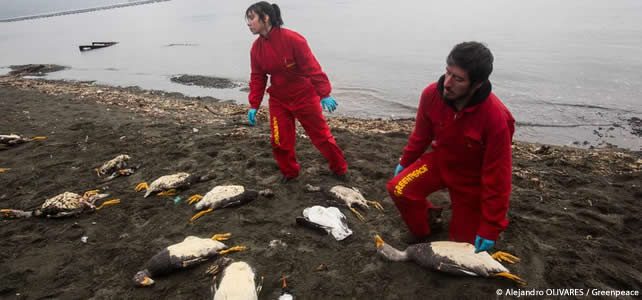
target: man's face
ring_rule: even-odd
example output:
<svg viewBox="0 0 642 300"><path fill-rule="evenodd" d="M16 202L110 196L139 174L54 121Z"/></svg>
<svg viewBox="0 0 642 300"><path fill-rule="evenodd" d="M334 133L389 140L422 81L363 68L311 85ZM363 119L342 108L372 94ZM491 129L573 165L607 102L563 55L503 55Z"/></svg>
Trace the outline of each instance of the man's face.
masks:
<svg viewBox="0 0 642 300"><path fill-rule="evenodd" d="M443 96L445 100L452 101L456 101L467 98L473 94L477 90L473 86L466 71L458 66L450 65L446 67Z"/></svg>
<svg viewBox="0 0 642 300"><path fill-rule="evenodd" d="M251 11L250 12L246 17L246 21L248 26L250 30L253 34L259 34L265 31L267 31L267 23L263 20L261 20L259 16L255 13ZM266 15L266 19L269 18Z"/></svg>

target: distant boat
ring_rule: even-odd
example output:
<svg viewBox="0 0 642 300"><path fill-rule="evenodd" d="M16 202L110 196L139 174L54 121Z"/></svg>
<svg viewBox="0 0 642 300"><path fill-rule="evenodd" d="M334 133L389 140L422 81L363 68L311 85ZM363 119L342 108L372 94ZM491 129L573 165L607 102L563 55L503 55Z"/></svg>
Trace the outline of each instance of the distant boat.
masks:
<svg viewBox="0 0 642 300"><path fill-rule="evenodd" d="M111 46L118 43L119 42L92 42L92 44L90 45L80 45L79 47L80 51L85 51L97 49L106 47Z"/></svg>

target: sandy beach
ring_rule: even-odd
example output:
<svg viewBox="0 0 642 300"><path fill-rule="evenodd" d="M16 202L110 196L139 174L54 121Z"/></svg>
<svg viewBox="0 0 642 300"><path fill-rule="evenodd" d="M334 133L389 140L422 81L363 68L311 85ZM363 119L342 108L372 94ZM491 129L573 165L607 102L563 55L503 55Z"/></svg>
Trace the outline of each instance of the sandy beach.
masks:
<svg viewBox="0 0 642 300"><path fill-rule="evenodd" d="M386 210L383 214L373 209L365 211L366 222L359 221L347 208L341 207L354 234L343 242L296 225L295 220L307 206L330 204L322 194L305 192L305 185L326 186L337 184L322 158L300 129L296 151L303 170L298 180L284 185L277 182L280 175L271 154L266 109L261 110L256 128L247 126L245 106L170 93L104 86L86 82L50 81L4 76L0 78L0 134L44 135L49 138L0 150L0 168L11 168L0 176L0 208L33 209L49 198L65 191L81 192L100 188L123 202L98 212L65 219L0 220L0 299L204 299L210 297L211 278L205 274L209 262L159 279L152 288L136 288L131 278L154 253L191 235L208 237L215 233L230 232L233 236L228 245L245 245L250 249L229 256L250 263L264 279L262 299L276 299L280 291L279 279L283 273L299 299L351 299L496 298L496 290L515 287L512 281L454 276L421 269L415 264L386 262L376 255L372 236L377 232L391 245L403 248L406 229L385 189L414 121L366 120L331 117L330 125L339 145L344 149L350 170L349 185L359 188L368 199L380 201ZM521 262L508 268L528 282L527 289L568 288L610 290L642 290L642 224L641 153L618 149L583 149L514 142L513 187L508 231L504 232L495 247L521 257ZM204 193L217 184L240 184L253 189L271 188L276 195L272 198L261 198L242 207L215 211L191 224L187 221L195 211L184 202L191 194ZM164 197L146 197L134 191L135 184L179 171L214 174L212 181L199 183L179 194L182 201ZM130 154L133 164L142 166L135 174L103 183L93 169L119 154ZM435 203L448 204L447 195L443 191L432 197ZM433 236L434 241L447 239L447 228Z"/></svg>

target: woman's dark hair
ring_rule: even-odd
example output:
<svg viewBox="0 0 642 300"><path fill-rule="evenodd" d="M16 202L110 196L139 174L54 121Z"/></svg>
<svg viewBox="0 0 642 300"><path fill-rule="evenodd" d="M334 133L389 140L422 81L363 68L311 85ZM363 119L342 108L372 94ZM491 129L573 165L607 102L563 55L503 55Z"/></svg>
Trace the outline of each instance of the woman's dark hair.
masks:
<svg viewBox="0 0 642 300"><path fill-rule="evenodd" d="M261 1L254 4L247 8L245 15L248 20L251 12L259 16L259 20L264 20L265 16L269 16L270 23L274 27L279 27L284 24L281 15L280 9L277 4L271 4L265 1Z"/></svg>
<svg viewBox="0 0 642 300"><path fill-rule="evenodd" d="M471 41L473 42L463 42L455 46L451 51L447 58L447 64L457 66L467 71L471 83L476 83L485 82L489 77L493 69L493 56L490 50L482 43Z"/></svg>

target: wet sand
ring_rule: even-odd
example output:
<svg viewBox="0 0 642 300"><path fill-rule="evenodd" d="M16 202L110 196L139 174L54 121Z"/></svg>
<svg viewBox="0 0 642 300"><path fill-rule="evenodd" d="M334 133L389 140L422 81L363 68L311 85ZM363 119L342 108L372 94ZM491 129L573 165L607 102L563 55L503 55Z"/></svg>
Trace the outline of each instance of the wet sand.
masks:
<svg viewBox="0 0 642 300"><path fill-rule="evenodd" d="M424 270L414 264L385 262L376 255L372 235L378 233L393 246L403 247L406 230L384 188L412 127L412 121L365 120L333 118L330 122L339 145L343 148L350 166L350 185L360 188L367 198L381 201L385 209L384 215L372 209L365 212L367 223L360 222L346 208L340 207L355 234L341 242L294 224L304 207L329 204L322 194L305 192L305 185L329 186L338 183L331 175L322 157L299 130L297 153L303 170L299 179L286 185L278 184L279 174L271 153L265 108L260 113L257 128L246 126L246 107L167 93L75 83L0 77L0 134L16 133L24 136L47 135L49 140L23 144L0 152L0 168L11 168L0 176L0 208L34 209L45 199L66 191L80 192L99 187L123 202L95 213L64 219L0 220L0 298L117 299L202 299L210 297L210 278L204 274L209 263L157 279L152 288L134 288L131 278L155 252L190 235L205 237L225 231L234 234L228 245L245 244L250 250L230 255L234 259L248 261L265 279L261 298L274 299L279 295L279 276L286 274L296 296L304 299L353 298L357 299L493 298L497 289L515 287L506 280L460 277ZM642 286L642 226L641 153L615 149L580 149L515 142L513 188L509 229L501 236L496 248L518 255L523 261L508 268L528 281L528 289L564 288L640 290ZM241 184L255 189L270 188L276 193L272 199L261 198L239 208L216 211L191 224L187 223L194 210L183 201L176 204L172 198L154 197L144 198L133 190L136 183L179 171L213 173L215 178L180 193L182 199L206 191L218 184ZM133 163L142 165L134 175L102 183L92 169L123 152L131 156ZM434 202L447 203L445 192L433 196ZM434 240L447 239L447 229L434 235ZM89 237L86 245L80 241L83 236Z"/></svg>

